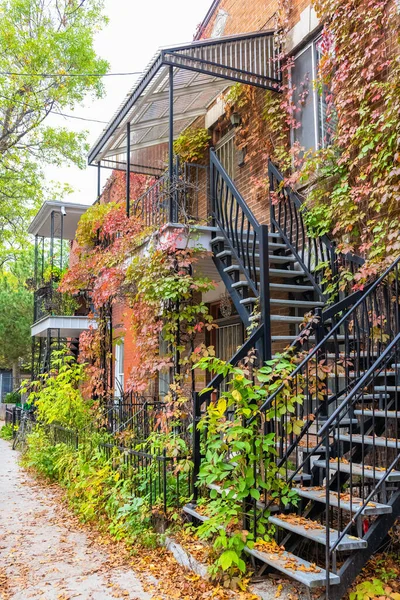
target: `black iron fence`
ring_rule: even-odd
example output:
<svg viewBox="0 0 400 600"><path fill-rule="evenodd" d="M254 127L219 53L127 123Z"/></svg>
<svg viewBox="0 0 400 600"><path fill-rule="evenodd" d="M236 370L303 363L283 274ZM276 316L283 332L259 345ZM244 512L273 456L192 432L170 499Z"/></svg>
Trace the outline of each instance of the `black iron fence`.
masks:
<svg viewBox="0 0 400 600"><path fill-rule="evenodd" d="M136 402L129 402L128 398L116 399L105 409L104 416L99 418L98 423L78 431L67 428L55 423L49 427L49 436L54 445L63 444L74 451L83 450L90 459L101 454L121 480L126 481L132 494L143 499L151 509L156 508L166 513L169 508L182 506L188 499L192 490L192 463L190 457L170 452L159 444L153 444L149 439L150 434L158 429L165 406L161 401L136 397Z"/></svg>
<svg viewBox="0 0 400 600"><path fill-rule="evenodd" d="M13 406L11 407L6 407L5 414L5 424L8 425L12 425L14 429L14 433L15 432L20 423L21 419L22 408L19 406Z"/></svg>

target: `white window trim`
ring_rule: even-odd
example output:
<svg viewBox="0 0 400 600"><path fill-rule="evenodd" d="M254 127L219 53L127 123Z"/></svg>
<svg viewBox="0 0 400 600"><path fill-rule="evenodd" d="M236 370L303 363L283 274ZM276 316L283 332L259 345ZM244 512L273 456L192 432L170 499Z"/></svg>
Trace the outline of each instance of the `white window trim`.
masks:
<svg viewBox="0 0 400 600"><path fill-rule="evenodd" d="M115 363L114 386L114 392L116 397L122 397L124 390L125 392L124 369L124 339L120 337L116 344L115 349Z"/></svg>
<svg viewBox="0 0 400 600"><path fill-rule="evenodd" d="M313 102L314 124L314 139L315 149L318 150L322 145L320 145L319 132L319 96L317 88L315 87L313 83L317 74L317 57L316 53L317 51L316 46L322 37L320 31L317 36L311 40L293 56L294 61L308 50L311 48L311 64L312 70L310 83L311 87L310 93L312 93ZM295 137L294 129L291 128L290 136L291 146L295 143ZM290 76L289 81L289 86L292 87L292 79ZM322 114L321 116L321 123L322 121Z"/></svg>

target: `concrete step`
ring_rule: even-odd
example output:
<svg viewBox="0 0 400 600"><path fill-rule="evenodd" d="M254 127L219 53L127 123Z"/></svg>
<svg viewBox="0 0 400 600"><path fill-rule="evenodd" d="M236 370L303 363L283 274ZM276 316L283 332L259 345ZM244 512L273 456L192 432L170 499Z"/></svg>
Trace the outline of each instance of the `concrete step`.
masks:
<svg viewBox="0 0 400 600"><path fill-rule="evenodd" d="M284 550L277 546L277 551L261 551L256 548L250 549L246 547L245 551L259 560L270 566L289 577L301 583L309 588L317 588L325 585L327 576L325 570L291 553ZM336 585L340 583L340 577L333 573L329 573L329 580L331 585Z"/></svg>
<svg viewBox="0 0 400 600"><path fill-rule="evenodd" d="M352 497L348 494L344 493L341 494L339 503L339 496L337 492L329 491L329 503L331 507L340 508L348 512L354 513L358 511L363 502L360 498ZM310 488L306 487L296 487L294 488L300 497L320 503L326 504L326 488L322 486L320 487L314 487ZM373 502L369 502L363 509L361 514L365 516L371 516L375 515L388 514L392 513L392 506Z"/></svg>
<svg viewBox="0 0 400 600"><path fill-rule="evenodd" d="M285 530L318 543L326 546L327 541L326 528L325 526L317 522L295 514L291 515L283 515L269 516L269 522ZM339 543L337 547L337 551L349 551L368 547L365 540L349 535L345 535ZM334 545L340 534L337 530L331 529L329 537L329 545Z"/></svg>
<svg viewBox="0 0 400 600"><path fill-rule="evenodd" d="M371 436L354 434L350 435L346 434L340 434L334 439L344 442L355 444L361 444L378 447L400 449L400 439L395 440L395 439L381 437L375 436Z"/></svg>
<svg viewBox="0 0 400 600"><path fill-rule="evenodd" d="M354 409L354 415L366 417L383 418L396 419L400 418L400 411L393 411L389 410L387 411L383 410L365 409Z"/></svg>
<svg viewBox="0 0 400 600"><path fill-rule="evenodd" d="M386 474L386 469L363 465L357 464L343 463L343 461L331 460L329 463L330 470L334 471L338 471L356 476L361 476L372 479L377 480L383 479ZM389 482L400 482L400 471L393 471L388 474L386 481ZM313 464L318 467L325 468L327 463L323 460L318 460Z"/></svg>

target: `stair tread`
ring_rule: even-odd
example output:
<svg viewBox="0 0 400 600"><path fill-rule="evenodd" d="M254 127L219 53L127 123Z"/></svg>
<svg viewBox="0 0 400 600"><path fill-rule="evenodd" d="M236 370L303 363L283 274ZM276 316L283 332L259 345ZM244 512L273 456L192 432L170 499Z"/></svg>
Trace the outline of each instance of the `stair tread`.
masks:
<svg viewBox="0 0 400 600"><path fill-rule="evenodd" d="M281 315L275 315L271 314L270 316L270 320L273 321L277 321L291 323L295 323L299 324L304 322L304 317L291 316Z"/></svg>
<svg viewBox="0 0 400 600"><path fill-rule="evenodd" d="M397 449L400 449L400 441L398 438L397 440L384 437L354 434L351 435L347 434L340 434L336 436L335 435L335 439L346 442L351 442L357 444L374 445L377 447L385 447Z"/></svg>
<svg viewBox="0 0 400 600"><path fill-rule="evenodd" d="M393 392L400 391L400 385L394 385L396 386L391 385L389 386L374 386L374 390L378 392Z"/></svg>
<svg viewBox="0 0 400 600"><path fill-rule="evenodd" d="M295 515L289 515L280 514L269 517L269 522L274 524L279 527L296 534L314 541L314 542L326 545L326 527L316 521ZM367 542L360 538L349 535L345 535L338 545L336 550L343 551L354 550L367 547ZM336 541L340 534L337 530L331 529L329 538L330 546Z"/></svg>
<svg viewBox="0 0 400 600"><path fill-rule="evenodd" d="M387 411L383 410L365 409L355 409L354 412L355 415L366 416L395 419L400 417L400 411L393 411L389 410Z"/></svg>
<svg viewBox="0 0 400 600"><path fill-rule="evenodd" d="M269 283L270 290L272 290L295 293L311 292L315 291L313 287L309 285L284 283Z"/></svg>
<svg viewBox="0 0 400 600"><path fill-rule="evenodd" d="M375 400L375 401L379 399L387 399L391 396L388 394L384 394L381 392L380 392L378 397L378 394L374 394L370 393L360 395L360 399L361 398L365 401Z"/></svg>
<svg viewBox="0 0 400 600"><path fill-rule="evenodd" d="M288 256L269 254L269 262L274 263L287 263L291 262L294 263L297 259L293 256ZM227 256L233 256L233 252L229 248L225 248L225 249L221 251L216 254L216 258L223 258ZM261 258L259 253L254 253L250 252L251 259L257 261Z"/></svg>
<svg viewBox="0 0 400 600"><path fill-rule="evenodd" d="M341 459L340 464L336 459L330 460L330 469L354 475L355 476L364 476L364 478L369 478L379 480L384 478L387 470L375 467L376 468L366 465L344 463ZM386 481L391 482L395 482L400 481L400 471L393 471L388 474ZM315 466L325 468L326 464L325 460L316 460L314 464Z"/></svg>
<svg viewBox="0 0 400 600"><path fill-rule="evenodd" d="M287 306L311 308L316 307L320 307L324 306L324 302L316 301L295 300L289 299L284 299L270 298L270 304L273 304Z"/></svg>
<svg viewBox="0 0 400 600"><path fill-rule="evenodd" d="M289 341L295 343L297 339L292 336L288 335L289 336L271 336L272 341ZM340 341L344 341L347 339L354 339L354 336L348 337L350 336L336 336L335 340ZM315 337L314 336L310 336L307 340L314 341L315 341ZM326 343L330 343L329 341Z"/></svg>
<svg viewBox="0 0 400 600"><path fill-rule="evenodd" d="M278 269L270 268L269 271L270 276L281 277L301 277L305 276L305 272L301 270L292 270ZM224 268L224 272L228 273L234 271L241 271L241 266L234 264L236 265L230 265ZM224 253L220 253L215 257L219 258ZM259 267L254 267L257 272L261 269ZM271 283L270 286L271 288Z"/></svg>
<svg viewBox="0 0 400 600"><path fill-rule="evenodd" d="M278 548L278 552L268 551L263 551L256 548L251 548L245 547L245 551L268 565L310 588L317 588L325 585L326 581L326 571L323 569L287 551ZM330 585L336 585L340 583L340 578L337 574L329 573Z"/></svg>
<svg viewBox="0 0 400 600"><path fill-rule="evenodd" d="M326 504L326 488L321 486L309 488L305 487L294 487L299 496L314 501ZM362 515L369 516L383 514L390 514L393 508L389 505L373 502L369 502L362 510ZM354 497L351 498L349 494L343 493L340 498L340 507L344 510L354 513L358 510L362 501L361 499ZM329 491L329 502L332 507L339 507L339 496L337 492Z"/></svg>

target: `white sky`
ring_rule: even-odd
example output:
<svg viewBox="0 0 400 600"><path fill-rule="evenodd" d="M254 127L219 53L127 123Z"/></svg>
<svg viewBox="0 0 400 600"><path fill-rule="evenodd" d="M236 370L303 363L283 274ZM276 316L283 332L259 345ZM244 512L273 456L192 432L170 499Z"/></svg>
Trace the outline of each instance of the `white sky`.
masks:
<svg viewBox="0 0 400 600"><path fill-rule="evenodd" d="M191 41L197 26L203 19L211 4L211 0L125 0L105 0L106 13L109 18L109 25L97 36L96 47L98 54L110 62L110 72L129 72L142 71L160 46L172 45L178 43ZM104 121L109 121L137 79L138 76L104 77L107 95L104 99L95 101L88 100L84 106L76 108L73 114L82 117ZM75 167L55 168L46 168L46 177L48 181L55 181L71 185L75 191L65 199L69 201L90 204L95 200L97 191L97 168L89 167L82 171ZM88 140L91 146L100 134L105 125L51 116L47 122L52 125L62 125L77 131L84 129L90 131ZM102 185L110 173L108 170L102 170Z"/></svg>

